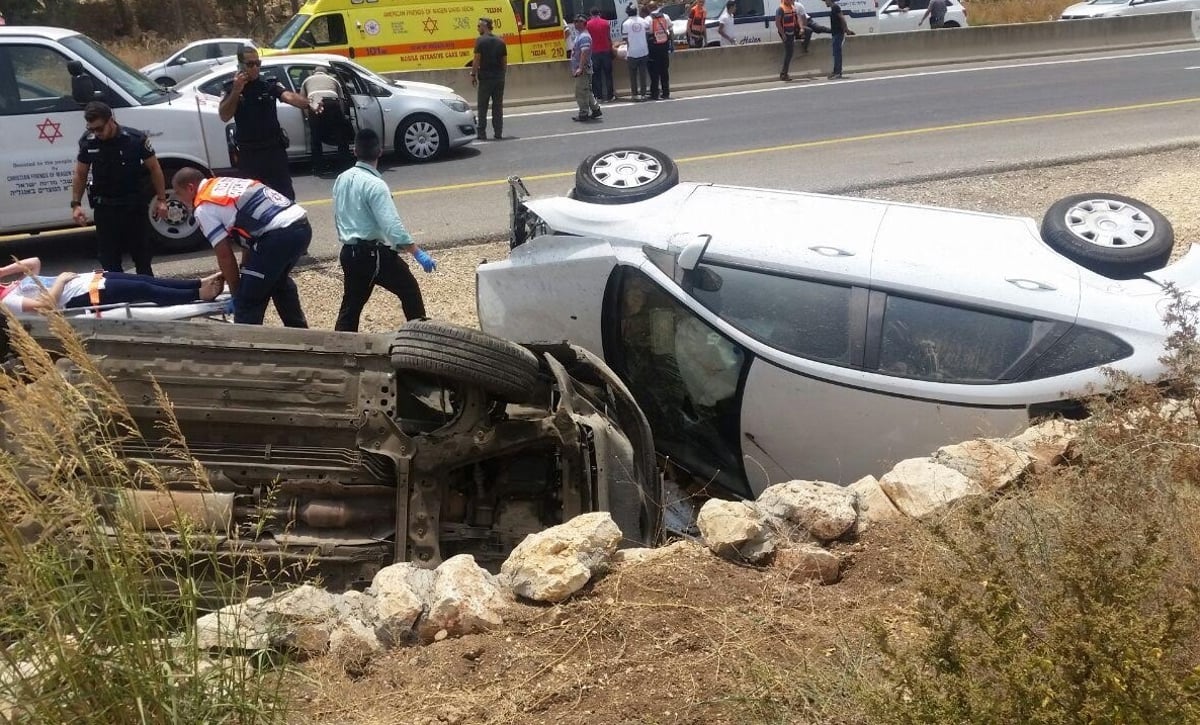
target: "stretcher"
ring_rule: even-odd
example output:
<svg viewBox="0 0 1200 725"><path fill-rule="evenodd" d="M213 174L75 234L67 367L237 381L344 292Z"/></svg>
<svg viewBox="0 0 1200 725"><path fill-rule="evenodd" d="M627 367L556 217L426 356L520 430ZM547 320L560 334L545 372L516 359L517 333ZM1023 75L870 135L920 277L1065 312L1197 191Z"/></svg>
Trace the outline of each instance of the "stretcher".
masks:
<svg viewBox="0 0 1200 725"><path fill-rule="evenodd" d="M162 306L149 303L123 303L93 306L63 310L64 316L73 318L98 319L176 320L205 319L228 321L232 319L231 297L230 293L225 293L210 301L200 301L179 305Z"/></svg>

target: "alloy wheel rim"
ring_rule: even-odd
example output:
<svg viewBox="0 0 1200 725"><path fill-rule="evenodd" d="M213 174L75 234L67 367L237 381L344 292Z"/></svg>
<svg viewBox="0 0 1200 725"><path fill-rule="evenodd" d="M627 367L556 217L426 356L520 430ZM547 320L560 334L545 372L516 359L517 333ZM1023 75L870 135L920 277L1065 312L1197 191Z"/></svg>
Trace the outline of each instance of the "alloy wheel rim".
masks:
<svg viewBox="0 0 1200 725"><path fill-rule="evenodd" d="M662 175L663 167L658 158L644 152L631 150L620 150L605 154L592 164L591 171L592 177L603 186L616 189L630 189L646 186Z"/></svg>

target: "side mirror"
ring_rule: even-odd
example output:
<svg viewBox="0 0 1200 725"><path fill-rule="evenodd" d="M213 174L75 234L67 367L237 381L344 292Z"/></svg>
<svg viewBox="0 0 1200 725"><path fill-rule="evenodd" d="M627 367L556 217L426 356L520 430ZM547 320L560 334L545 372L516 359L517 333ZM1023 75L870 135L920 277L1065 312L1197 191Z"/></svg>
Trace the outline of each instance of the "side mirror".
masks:
<svg viewBox="0 0 1200 725"><path fill-rule="evenodd" d="M101 94L96 90L93 79L84 71L81 63L77 61L69 61L66 66L71 76L72 99L80 104L85 104L100 98Z"/></svg>
<svg viewBox="0 0 1200 725"><path fill-rule="evenodd" d="M171 61L170 65L180 65L185 64L190 62L186 56L179 56Z"/></svg>
<svg viewBox="0 0 1200 725"><path fill-rule="evenodd" d="M698 266L712 238L710 234L700 234L697 239L684 247L679 254L677 260L677 264L680 269L691 272Z"/></svg>

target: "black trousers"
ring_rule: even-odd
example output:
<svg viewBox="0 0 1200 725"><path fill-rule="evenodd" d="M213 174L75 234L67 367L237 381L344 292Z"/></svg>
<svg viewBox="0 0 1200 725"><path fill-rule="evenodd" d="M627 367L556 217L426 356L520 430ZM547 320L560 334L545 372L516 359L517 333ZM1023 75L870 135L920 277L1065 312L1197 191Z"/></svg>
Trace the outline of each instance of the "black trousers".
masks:
<svg viewBox="0 0 1200 725"><path fill-rule="evenodd" d="M265 184L291 200L295 200L295 194L288 166L287 151L278 143L272 142L261 146L257 144L244 144L239 146L237 168L243 177L255 179Z"/></svg>
<svg viewBox="0 0 1200 725"><path fill-rule="evenodd" d="M298 289L290 274L301 256L307 252L312 236L312 229L306 218L285 227L265 233L256 240L254 249L245 251L241 268L239 288L234 297L234 323L262 325L268 301L273 302L283 324L288 327L307 328L308 324L301 306Z"/></svg>
<svg viewBox="0 0 1200 725"><path fill-rule="evenodd" d="M670 91L669 71L670 59L669 44L659 44L651 42L649 46L649 63L650 95L652 99L669 97Z"/></svg>
<svg viewBox="0 0 1200 725"><path fill-rule="evenodd" d="M102 202L94 208L97 242L97 257L103 270L109 272L123 272L123 256L127 252L133 261L137 274L153 276L151 261L152 255L148 238L148 223L146 206L142 204L107 205Z"/></svg>
<svg viewBox="0 0 1200 725"><path fill-rule="evenodd" d="M782 76L787 76L789 73L790 64L794 55L795 35L785 35L782 39L782 43L784 50L783 61L780 74Z"/></svg>
<svg viewBox="0 0 1200 725"><path fill-rule="evenodd" d="M477 97L478 120L477 134L480 138L486 136L487 118L490 104L492 115L492 125L495 137L501 137L503 129L503 99L505 84L505 78L478 78Z"/></svg>
<svg viewBox="0 0 1200 725"><path fill-rule="evenodd" d="M310 142L310 155L313 173L317 171L323 160L323 144L328 143L337 147L338 158L335 164L345 164L352 161L350 145L354 135L354 131L341 102L334 99L328 98L321 101L322 112L311 114L309 118Z"/></svg>
<svg viewBox="0 0 1200 725"><path fill-rule="evenodd" d="M423 299L418 283L409 268L400 258L398 252L388 247L357 244L343 245L340 255L340 262L343 272L343 295L334 331L358 331L361 313L375 286L379 286L395 295L399 300L406 320L412 320L426 317Z"/></svg>

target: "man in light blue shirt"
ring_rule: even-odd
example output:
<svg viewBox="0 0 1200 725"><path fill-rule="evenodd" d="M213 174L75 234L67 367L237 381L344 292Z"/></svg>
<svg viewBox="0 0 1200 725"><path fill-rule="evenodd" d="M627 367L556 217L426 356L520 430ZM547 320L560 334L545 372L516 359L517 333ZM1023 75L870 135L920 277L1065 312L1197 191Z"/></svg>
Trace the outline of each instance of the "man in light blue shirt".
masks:
<svg viewBox="0 0 1200 725"><path fill-rule="evenodd" d="M362 310L377 285L397 296L407 320L427 319L420 287L408 267L399 257L400 250L411 254L427 273L436 270L436 260L416 245L399 216L389 189L376 168L382 151L380 139L374 130L365 128L358 131L355 140L356 164L338 176L333 187L333 205L335 225L341 244L340 263L344 274L343 295L335 327L337 331L357 331Z"/></svg>

